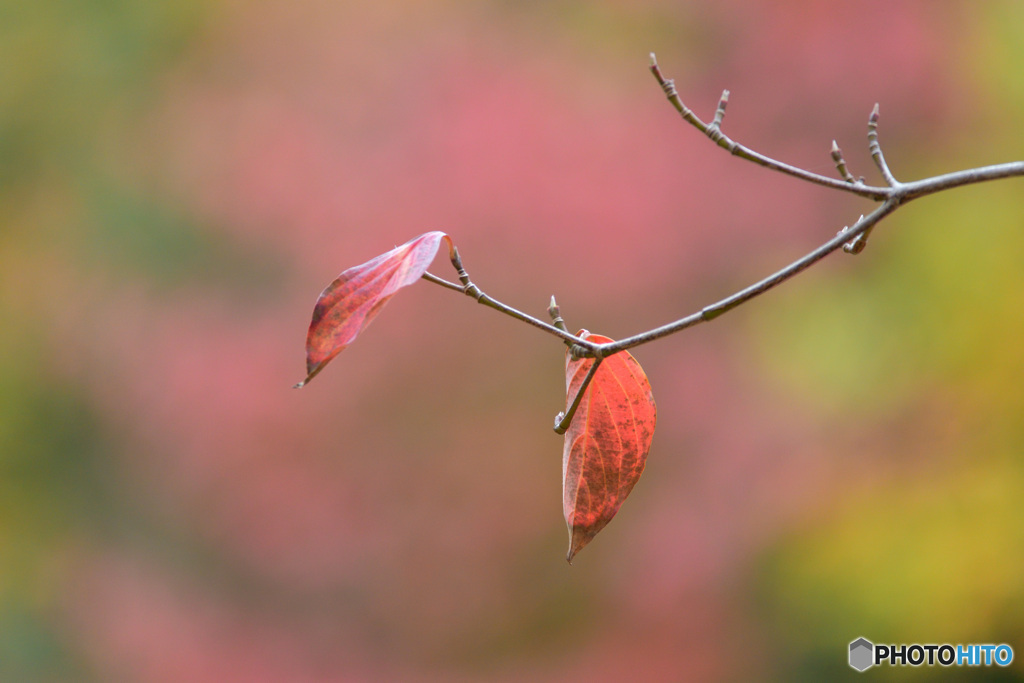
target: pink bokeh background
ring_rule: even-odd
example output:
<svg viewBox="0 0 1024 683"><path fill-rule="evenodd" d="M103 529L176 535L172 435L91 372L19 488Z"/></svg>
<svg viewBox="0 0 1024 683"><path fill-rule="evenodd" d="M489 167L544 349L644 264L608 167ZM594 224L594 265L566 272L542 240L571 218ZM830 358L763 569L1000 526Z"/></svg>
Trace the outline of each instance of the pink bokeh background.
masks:
<svg viewBox="0 0 1024 683"><path fill-rule="evenodd" d="M569 326L619 338L674 320L755 281L822 242L871 206L735 160L680 121L646 69L652 50L690 108L709 119L723 87L732 91L725 131L754 149L817 172L833 173L828 147L836 137L855 173L875 180L864 137L867 114L880 101L882 138L894 167L912 177L942 155L911 156L935 139L963 134L980 113L963 104L974 83L957 56L971 18L970 4L765 2L341 3L305 1L210 4L179 49L156 69L140 103L102 116L91 162L117 191L174 213L242 266L238 275L215 257L167 279L75 238L79 200L24 218L62 224L71 238L19 241L3 253L6 306L35 329L45 366L40 380L83 396L105 434L97 460L112 511L103 524L75 523L41 554L44 621L82 676L119 681L679 681L748 680L788 669L749 596L762 555L838 497L867 483L858 453L878 435L824 418L774 384L757 331L772 324L771 297L716 322L635 350L658 400L659 425L644 477L611 525L568 567L559 491L561 440L549 427L563 404L562 345L556 340L425 281L401 292L359 340L301 392L289 388L303 376L303 340L316 295L338 272L431 229L452 235L475 282L488 294L540 317L555 293ZM836 256L785 288L811 287L869 266ZM455 279L442 257L431 270Z"/></svg>

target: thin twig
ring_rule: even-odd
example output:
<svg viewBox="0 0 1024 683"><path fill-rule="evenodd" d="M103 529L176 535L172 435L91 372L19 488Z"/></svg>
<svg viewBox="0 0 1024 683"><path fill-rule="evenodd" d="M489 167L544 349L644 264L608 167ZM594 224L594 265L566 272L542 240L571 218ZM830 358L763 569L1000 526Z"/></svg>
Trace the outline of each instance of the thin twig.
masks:
<svg viewBox="0 0 1024 683"><path fill-rule="evenodd" d="M716 143L736 155L763 166L824 186L846 191L877 201L884 201L896 194L901 195L903 202L932 193L965 185L1008 177L1024 176L1024 161L1018 161L955 172L911 182L897 183L898 188L869 186L838 169L845 181L840 181L795 167L759 154L733 141L718 130ZM653 52L650 56L650 69L669 100L685 120L706 135L713 137L708 132L710 125L703 122L682 102L675 88L674 81L663 77ZM838 151L838 146L833 141L833 154Z"/></svg>
<svg viewBox="0 0 1024 683"><path fill-rule="evenodd" d="M756 152L732 140L721 132L720 127L706 124L689 109L681 100L675 88L673 79L664 79L653 52L650 56L650 70L661 86L669 100L685 120L734 155L768 168L817 184L848 192L878 201L886 200L890 194L890 188L876 187L858 183L854 184L807 171L773 159ZM719 109L724 113L724 108L720 102Z"/></svg>
<svg viewBox="0 0 1024 683"><path fill-rule="evenodd" d="M582 347L588 357L598 345L594 343L573 335L566 330L545 322L499 301L486 294L470 280L468 274L463 267L458 250L454 246L451 250L451 259L463 285L453 283L430 273L424 273L423 279L446 288L461 292L471 297L481 304L538 328L560 338L568 344Z"/></svg>
<svg viewBox="0 0 1024 683"><path fill-rule="evenodd" d="M722 94L713 119L710 125L716 128L720 127L724 119L729 99L730 93L728 89L725 89Z"/></svg>
<svg viewBox="0 0 1024 683"><path fill-rule="evenodd" d="M459 292L463 292L463 287L460 285L446 280L428 272L425 272L421 277L425 280Z"/></svg>
<svg viewBox="0 0 1024 683"><path fill-rule="evenodd" d="M878 139L878 134L877 130L879 117L879 104L876 102L869 117L868 129L869 151L884 180L892 188L896 188L901 184L895 178L890 170L882 152Z"/></svg>
<svg viewBox="0 0 1024 683"><path fill-rule="evenodd" d="M629 337L601 345L597 352L605 356L638 346L672 334L697 324L712 320L775 287L806 269L873 226L898 207L898 202L885 202L877 209L858 221L846 231L840 233L813 251L773 274L728 297L707 306L699 311L666 325Z"/></svg>
<svg viewBox="0 0 1024 683"><path fill-rule="evenodd" d="M559 434L564 434L568 429L586 391L603 359L604 358L599 356L594 359L582 383L567 410L563 413L559 413L555 418L554 431Z"/></svg>
<svg viewBox="0 0 1024 683"><path fill-rule="evenodd" d="M853 184L857 183L857 179L851 174L847 167L840 148L834 139L832 143L831 154L832 158L841 177L847 182Z"/></svg>
<svg viewBox="0 0 1024 683"><path fill-rule="evenodd" d="M446 288L462 292L489 307L532 325L562 339L578 358L595 358L594 368L603 357L659 339L700 323L712 320L788 280L840 248L856 254L864 247L866 235L884 218L908 201L938 192L975 183L1010 177L1024 176L1024 160L960 171L909 182L898 182L889 169L877 139L878 107L874 109L869 120L869 150L888 187L867 186L862 179L855 179L846 166L837 144L833 141L831 154L842 180L822 176L761 155L731 140L720 131L730 92L724 91L711 124L705 124L680 99L672 80L664 78L652 53L650 68L671 103L686 121L733 154L763 166L813 183L846 191L881 202L879 207L840 232L819 247L773 274L737 292L694 313L662 326L613 342L599 344L571 335L563 324L553 297L549 312L556 324L551 325L500 302L485 294L469 279L456 249L450 253L462 286L426 272L422 278Z"/></svg>
<svg viewBox="0 0 1024 683"><path fill-rule="evenodd" d="M552 320L552 324L562 330L568 332L568 330L565 322L561 315L560 308L554 295L552 295L550 301L547 311ZM570 344L567 339L565 344Z"/></svg>

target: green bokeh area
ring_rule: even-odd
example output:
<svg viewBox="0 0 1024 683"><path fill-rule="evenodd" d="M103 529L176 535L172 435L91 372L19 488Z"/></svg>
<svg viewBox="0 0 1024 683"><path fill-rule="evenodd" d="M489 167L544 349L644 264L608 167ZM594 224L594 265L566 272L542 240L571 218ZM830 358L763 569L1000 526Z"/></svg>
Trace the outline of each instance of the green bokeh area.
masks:
<svg viewBox="0 0 1024 683"><path fill-rule="evenodd" d="M58 607L53 601L69 578L62 558L73 549L75 540L88 537L104 526L110 499L110 474L105 465L111 446L84 396L76 395L75 389L46 381L46 363L31 342L37 338L26 331L27 321L0 308L0 319L5 329L20 329L23 335L0 337L0 476L0 590L0 679L7 681L64 680L87 680L71 645L67 644L54 617Z"/></svg>
<svg viewBox="0 0 1024 683"><path fill-rule="evenodd" d="M99 141L111 123L146 103L149 83L194 35L209 4L193 2L129 2L98 0L24 2L6 0L0 4L0 147L0 263L15 270L53 244L68 249L87 240L97 252L106 249L92 226L102 225L109 231L127 223L159 224L146 199L126 200L97 179L108 173ZM46 334L27 312L34 293L8 291L0 303L0 492L0 681L93 681L91 671L67 637L60 615L66 608L57 602L69 577L65 558L80 543L108 529L117 495L108 461L115 448L85 391L52 377ZM150 244L115 238L120 253L109 253L109 261L141 267L158 276L197 270L194 254L210 252L195 242L177 249L170 243ZM134 230L139 240L172 234L176 244L194 234L181 222L163 231Z"/></svg>
<svg viewBox="0 0 1024 683"><path fill-rule="evenodd" d="M0 5L0 61L7 66L0 74L0 188L30 182L35 178L76 161L88 167L93 161L90 156L95 138L108 117L120 106L141 104L149 91L144 86L176 55L194 34L209 3L186 0L182 2L133 2L129 0L43 0L36 2L3 1Z"/></svg>
<svg viewBox="0 0 1024 683"><path fill-rule="evenodd" d="M283 267L268 249L229 240L212 226L204 224L188 213L140 190L122 185L113 178L100 176L86 180L78 189L84 201L79 228L71 238L74 249L100 271L125 280L140 281L157 293L188 286L222 294L240 302L272 298L276 287L282 283Z"/></svg>
<svg viewBox="0 0 1024 683"><path fill-rule="evenodd" d="M838 277L781 292L778 302L757 312L758 332L768 336L763 366L790 401L818 412L837 434L835 457L841 458L853 483L813 521L793 530L761 558L751 585L775 653L780 680L831 680L862 675L836 662L851 640L863 636L876 643L1009 643L1015 650L1015 662L1007 669L886 668L862 674L914 680L1019 680L1024 646L1024 368L1024 267L1024 205L1019 181L961 189L908 206L878 229L859 262ZM1024 70L1024 50L1017 29L1024 18L1019 2L987 5L989 30L975 57L989 89L980 97L995 116L995 135L985 135L969 157L1005 161L1006 150L1022 149L1024 110L1019 74ZM861 437L881 427L896 437L883 441Z"/></svg>

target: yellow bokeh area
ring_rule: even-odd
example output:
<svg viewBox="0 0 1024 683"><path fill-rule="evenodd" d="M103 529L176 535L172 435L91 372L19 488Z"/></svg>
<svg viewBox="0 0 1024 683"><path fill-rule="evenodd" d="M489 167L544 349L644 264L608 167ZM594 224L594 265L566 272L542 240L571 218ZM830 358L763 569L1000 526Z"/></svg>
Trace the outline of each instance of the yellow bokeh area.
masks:
<svg viewBox="0 0 1024 683"><path fill-rule="evenodd" d="M814 520L794 529L765 555L755 590L765 620L776 633L775 645L792 656L782 667L787 680L820 680L835 645L863 636L876 643L1009 643L1020 656L1024 623L1024 319L1024 205L1018 181L965 188L910 205L878 227L865 252L839 276L781 293L779 301L755 313L759 333L770 336L763 362L774 382L795 405L809 405L834 426L831 455L849 481ZM1013 160L1024 143L1024 102L1019 75L1024 69L1024 47L1018 28L1024 19L1019 2L977 6L985 31L960 58L975 71L983 88L968 104L973 128L964 130L966 152L949 155L940 142L925 152L924 168ZM909 667L884 671L886 676L943 679L972 672ZM893 172L913 178L916 169L907 149L898 147L903 163Z"/></svg>

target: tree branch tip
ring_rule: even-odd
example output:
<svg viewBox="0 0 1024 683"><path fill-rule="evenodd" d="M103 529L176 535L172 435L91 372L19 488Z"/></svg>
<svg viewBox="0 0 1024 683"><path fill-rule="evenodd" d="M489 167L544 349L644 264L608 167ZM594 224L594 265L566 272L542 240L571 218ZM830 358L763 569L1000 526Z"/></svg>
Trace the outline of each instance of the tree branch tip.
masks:
<svg viewBox="0 0 1024 683"><path fill-rule="evenodd" d="M565 322L560 313L560 308L554 295L552 295L550 301L547 311L555 327L565 332L568 332ZM564 340L564 342L567 346L571 346L573 343L568 340Z"/></svg>
<svg viewBox="0 0 1024 683"><path fill-rule="evenodd" d="M553 430L558 434L564 434L567 430L569 423L567 422L562 423L565 419L565 412L563 411L557 414L555 418L554 423Z"/></svg>
<svg viewBox="0 0 1024 683"><path fill-rule="evenodd" d="M879 103L876 102L869 117L869 124L877 124L879 119Z"/></svg>
<svg viewBox="0 0 1024 683"><path fill-rule="evenodd" d="M717 129L723 121L729 99L730 92L728 89L724 89L721 96L712 121L710 126Z"/></svg>
<svg viewBox="0 0 1024 683"><path fill-rule="evenodd" d="M665 78L662 74L659 66L654 58L654 53L650 53L651 59L651 63L649 69L656 79L664 92L666 96L681 113L685 112L685 106L678 99L678 94L675 89L674 80Z"/></svg>
<svg viewBox="0 0 1024 683"><path fill-rule="evenodd" d="M842 152L835 140L833 139L830 153L839 175L848 183L856 185L857 181L850 172L843 157Z"/></svg>
<svg viewBox="0 0 1024 683"><path fill-rule="evenodd" d="M652 59L652 60L648 68L662 86L665 87L666 80L662 74L659 65L656 61ZM653 58L653 52L651 57Z"/></svg>
<svg viewBox="0 0 1024 683"><path fill-rule="evenodd" d="M658 66L656 56L654 52L650 52L649 55L649 66L653 68Z"/></svg>

